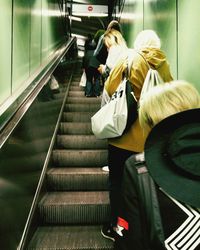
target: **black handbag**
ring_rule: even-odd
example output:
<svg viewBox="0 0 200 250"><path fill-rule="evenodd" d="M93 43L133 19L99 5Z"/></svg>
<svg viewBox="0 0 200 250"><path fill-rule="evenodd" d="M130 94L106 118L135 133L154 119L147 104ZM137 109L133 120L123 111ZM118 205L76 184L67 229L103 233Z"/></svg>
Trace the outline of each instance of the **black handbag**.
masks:
<svg viewBox="0 0 200 250"><path fill-rule="evenodd" d="M126 133L137 119L138 117L138 103L133 91L132 84L129 80L129 76L132 64L132 59L131 61L128 57L127 67L125 72L124 73L124 77L126 77L126 90L127 108L128 110L127 123L124 131L123 134Z"/></svg>
<svg viewBox="0 0 200 250"><path fill-rule="evenodd" d="M137 119L138 117L138 103L133 91L132 87L132 83L127 79L126 84L126 94L127 106L128 112L127 123L124 131L123 134L126 133Z"/></svg>

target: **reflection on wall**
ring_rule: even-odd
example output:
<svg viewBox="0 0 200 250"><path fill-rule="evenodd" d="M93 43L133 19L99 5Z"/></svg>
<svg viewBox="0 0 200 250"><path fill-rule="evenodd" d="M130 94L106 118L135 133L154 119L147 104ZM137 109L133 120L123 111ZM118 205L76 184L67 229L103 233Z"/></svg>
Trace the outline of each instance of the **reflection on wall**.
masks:
<svg viewBox="0 0 200 250"><path fill-rule="evenodd" d="M55 75L59 83L61 93L55 94L50 88L49 84L46 84L43 88L11 135L0 150L0 233L0 249L5 250L12 250L17 249L25 226L41 173L57 121L61 107L65 90L70 78L73 64L69 60L63 62L56 70L58 77ZM65 59L70 58L70 50ZM61 74L62 78L58 76Z"/></svg>
<svg viewBox="0 0 200 250"><path fill-rule="evenodd" d="M134 41L137 34L139 32L143 29L143 5L142 1L135 1L129 0L125 2L124 8L120 18L120 23L122 24L123 30L123 34L128 46L132 48L133 46Z"/></svg>
<svg viewBox="0 0 200 250"><path fill-rule="evenodd" d="M0 26L1 30L0 49L1 58L0 63L0 116L11 103L13 103L20 94L29 86L30 82L28 79L32 79L33 75L40 68L44 67L49 61L50 56L54 53L58 47L67 42L68 33L66 33L67 25L62 18L62 14L59 5L59 1L55 0L14 0L16 1L8 0L1 0L0 13ZM2 104L8 103L5 108Z"/></svg>
<svg viewBox="0 0 200 250"><path fill-rule="evenodd" d="M200 33L198 30L197 25L200 21L199 8L200 10L200 1L194 0L189 1L187 0L125 0L124 7L121 15L120 24L121 22L125 38L129 47L133 47L133 42L138 32L144 29L154 29L158 34L161 39L162 45L162 50L166 53L174 79L184 79L192 83L200 90L199 74L200 56L199 48L200 40Z"/></svg>
<svg viewBox="0 0 200 250"><path fill-rule="evenodd" d="M200 22L200 1L194 0L186 1L188 0L178 1L178 63L179 79L186 79L194 83L196 87L200 90L199 70L200 68L200 34L198 26Z"/></svg>
<svg viewBox="0 0 200 250"><path fill-rule="evenodd" d="M174 0L165 0L163 1L157 0L155 1L144 1L144 29L152 29L156 31L159 36L161 40L161 48L165 53L167 56L168 60L170 64L171 70L174 78L177 78L177 62L176 58L177 54L176 53L177 49L176 38L177 40L176 25L176 1Z"/></svg>
<svg viewBox="0 0 200 250"><path fill-rule="evenodd" d="M6 100L6 99L11 93L11 42L7 41L11 41L12 13L12 0L1 0L0 15L0 28L1 32L0 47L0 53L1 57L0 64L0 103Z"/></svg>
<svg viewBox="0 0 200 250"><path fill-rule="evenodd" d="M163 0L165 1L156 0L152 1L148 0L126 0L125 3L121 19L120 20L123 29L124 35L129 47L133 47L133 44L136 36L141 30L146 29L152 29L156 31L161 39L162 45L161 49L164 51L167 56L168 60L170 64L172 73L175 79L177 76L177 66L176 53L177 49L176 44L176 0Z"/></svg>

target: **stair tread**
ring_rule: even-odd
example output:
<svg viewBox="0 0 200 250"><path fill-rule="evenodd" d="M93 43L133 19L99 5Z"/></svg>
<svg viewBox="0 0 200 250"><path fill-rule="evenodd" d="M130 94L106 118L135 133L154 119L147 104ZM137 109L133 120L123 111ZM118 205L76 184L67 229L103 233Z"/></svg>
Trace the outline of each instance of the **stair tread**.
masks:
<svg viewBox="0 0 200 250"><path fill-rule="evenodd" d="M108 188L108 172L102 171L102 168L95 167L93 168L74 167L68 168L62 167L64 168L53 168L48 170L47 175L47 181L49 190L53 191L78 191L80 190L85 191L92 191L107 190Z"/></svg>
<svg viewBox="0 0 200 250"><path fill-rule="evenodd" d="M46 206L51 205L59 206L60 204L67 205L77 204L81 205L86 204L97 204L95 205L104 204L108 204L109 202L109 195L107 191L75 191L67 192L69 191L65 191L61 192L52 192L46 193L42 199L41 198L40 205Z"/></svg>
<svg viewBox="0 0 200 250"><path fill-rule="evenodd" d="M73 167L74 168L67 167L69 168L52 168L48 170L48 174L58 174L56 175L63 174L61 175L65 174L70 175L77 174L75 175L80 174L85 174L89 175L87 174L104 175L108 175L108 172L104 171L103 172L101 168L80 168L82 167L77 168Z"/></svg>
<svg viewBox="0 0 200 250"><path fill-rule="evenodd" d="M107 140L99 140L93 135L72 135L60 134L62 135L57 135L57 144L60 148L71 149L106 149L107 147Z"/></svg>
<svg viewBox="0 0 200 250"><path fill-rule="evenodd" d="M78 250L82 249L87 250L97 249L112 250L113 248L113 242L104 238L100 233L101 229L101 225L96 226L92 225L76 226L70 226L53 226L55 227L47 226L38 227L38 228L30 244L28 249L43 249L47 250L49 249L54 250L52 249L67 250Z"/></svg>
<svg viewBox="0 0 200 250"><path fill-rule="evenodd" d="M46 175L47 191L42 197L38 204L40 224L37 228L26 250L57 250L113 250L113 242L102 237L101 232L101 224L108 222L110 217L109 194L107 189L108 179L108 172L103 171L102 167L107 164L107 140L98 140L92 132L91 125L91 118L101 106L101 98L92 97L87 99L84 95L84 89L79 86L82 71L73 75L68 91L68 95L60 123L59 131L56 140L56 145L52 152L52 166L47 171ZM65 93L61 92L55 95L55 99L64 97Z"/></svg>
<svg viewBox="0 0 200 250"><path fill-rule="evenodd" d="M84 135L76 134L78 135L73 134L75 135L67 134L58 134L57 137L68 138L73 140L74 139L81 138L94 139L99 140L95 137L96 136L92 134L88 135Z"/></svg>
<svg viewBox="0 0 200 250"><path fill-rule="evenodd" d="M57 152L66 153L71 152L75 152L79 153L82 152L86 152L90 153L91 152L95 152L93 151L98 152L98 151L101 152L107 152L107 149L83 149L79 150L75 149L55 149L52 151Z"/></svg>

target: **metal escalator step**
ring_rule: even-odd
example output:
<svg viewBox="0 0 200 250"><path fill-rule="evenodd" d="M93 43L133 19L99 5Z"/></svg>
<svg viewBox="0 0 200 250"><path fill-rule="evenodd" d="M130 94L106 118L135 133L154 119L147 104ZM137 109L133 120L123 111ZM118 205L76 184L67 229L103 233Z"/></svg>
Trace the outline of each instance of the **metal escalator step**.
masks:
<svg viewBox="0 0 200 250"><path fill-rule="evenodd" d="M91 97L86 98L88 97L68 97L66 101L66 103L80 103L78 104L83 103L81 104L94 103L92 104L97 103L101 103L101 98Z"/></svg>
<svg viewBox="0 0 200 250"><path fill-rule="evenodd" d="M72 166L79 167L101 167L105 165L107 165L107 154L108 154L107 150L102 149L100 150L66 150L62 149L64 150L53 150L53 161L56 166L67 167L67 166L74 167Z"/></svg>
<svg viewBox="0 0 200 250"><path fill-rule="evenodd" d="M73 76L71 84L71 86L78 86L80 82L81 78L81 77L77 75L78 76Z"/></svg>
<svg viewBox="0 0 200 250"><path fill-rule="evenodd" d="M83 91L69 91L68 93L68 97L71 97L69 96L74 97L84 97L85 95Z"/></svg>
<svg viewBox="0 0 200 250"><path fill-rule="evenodd" d="M96 112L64 112L63 115L62 121L69 122L89 122L91 118L95 113Z"/></svg>
<svg viewBox="0 0 200 250"><path fill-rule="evenodd" d="M93 135L57 135L57 145L59 148L74 149L107 149L107 140L99 140Z"/></svg>
<svg viewBox="0 0 200 250"><path fill-rule="evenodd" d="M95 112L99 110L100 108L100 103L89 103L86 105L80 104L76 103L78 104L66 104L65 107L65 111L68 112Z"/></svg>
<svg viewBox="0 0 200 250"><path fill-rule="evenodd" d="M87 190L108 190L108 173L104 171L103 172L101 168L52 168L48 170L47 175L47 180L48 190L60 191L60 190L64 191L71 190L77 191L78 190L86 191Z"/></svg>
<svg viewBox="0 0 200 250"><path fill-rule="evenodd" d="M76 86L71 86L70 84L69 90L72 91L84 91L84 88L78 85L79 86L74 85Z"/></svg>
<svg viewBox="0 0 200 250"><path fill-rule="evenodd" d="M55 224L65 224L63 223L72 224L102 224L108 222L110 213L109 199L109 195L107 191L98 191L92 192L94 191L77 192L79 191L66 192L51 192L46 194L39 203L39 212L44 224L52 223Z"/></svg>
<svg viewBox="0 0 200 250"><path fill-rule="evenodd" d="M43 226L38 228L31 241L28 247L28 250L84 250L113 250L113 242L102 237L101 232L101 226L87 225L82 226L53 226L55 227L47 226Z"/></svg>
<svg viewBox="0 0 200 250"><path fill-rule="evenodd" d="M70 122L61 122L60 124L60 128L59 132L62 134L70 134L79 135L79 134L81 135L86 134L84 135L92 134L91 125L91 123L90 122L86 123L86 122L81 123L79 122L80 123Z"/></svg>
<svg viewBox="0 0 200 250"><path fill-rule="evenodd" d="M54 93L54 98L57 99L63 99L65 95L65 92L60 92L55 94Z"/></svg>

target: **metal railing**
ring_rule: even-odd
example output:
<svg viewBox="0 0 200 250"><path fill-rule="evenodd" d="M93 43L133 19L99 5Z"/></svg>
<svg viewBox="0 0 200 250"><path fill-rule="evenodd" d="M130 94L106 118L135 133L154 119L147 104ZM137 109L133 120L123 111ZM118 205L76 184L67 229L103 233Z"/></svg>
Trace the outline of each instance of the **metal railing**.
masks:
<svg viewBox="0 0 200 250"><path fill-rule="evenodd" d="M67 42L59 48L57 50L51 57L48 62L46 66L42 68L37 69L39 70L27 81L32 81L27 85L29 86L20 96L8 109L4 114L4 120L3 124L0 125L0 148L3 148L2 147L10 135L22 118L43 87L49 80L51 75L60 62L63 58L67 52L76 41L76 38L70 38L68 42Z"/></svg>

